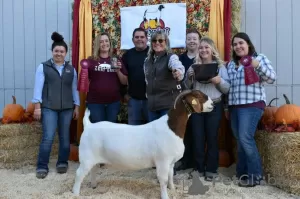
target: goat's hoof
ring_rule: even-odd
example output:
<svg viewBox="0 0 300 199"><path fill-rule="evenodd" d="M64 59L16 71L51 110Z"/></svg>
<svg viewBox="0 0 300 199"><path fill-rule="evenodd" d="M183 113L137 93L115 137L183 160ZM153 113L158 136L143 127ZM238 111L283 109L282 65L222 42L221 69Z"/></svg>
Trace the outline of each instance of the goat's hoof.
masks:
<svg viewBox="0 0 300 199"><path fill-rule="evenodd" d="M97 183L89 183L88 186L93 189L96 189L97 185Z"/></svg>
<svg viewBox="0 0 300 199"><path fill-rule="evenodd" d="M80 194L79 193L79 192L73 189L70 191L72 192L74 196L78 196L78 198Z"/></svg>

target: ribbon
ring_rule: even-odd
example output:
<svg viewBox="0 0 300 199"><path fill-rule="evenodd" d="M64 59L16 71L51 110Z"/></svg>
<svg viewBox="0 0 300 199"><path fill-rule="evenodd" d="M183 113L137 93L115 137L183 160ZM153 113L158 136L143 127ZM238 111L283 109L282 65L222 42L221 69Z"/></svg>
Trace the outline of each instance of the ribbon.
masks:
<svg viewBox="0 0 300 199"><path fill-rule="evenodd" d="M89 88L88 70L89 66L89 61L87 59L83 59L83 61L82 59L80 63L81 67L81 70L79 79L78 84L78 91L83 92L88 92Z"/></svg>
<svg viewBox="0 0 300 199"><path fill-rule="evenodd" d="M255 84L253 83L259 82L259 78L257 74L251 64L252 62L252 57L250 56L246 56L242 57L240 61L241 63L244 67L245 84L246 85Z"/></svg>

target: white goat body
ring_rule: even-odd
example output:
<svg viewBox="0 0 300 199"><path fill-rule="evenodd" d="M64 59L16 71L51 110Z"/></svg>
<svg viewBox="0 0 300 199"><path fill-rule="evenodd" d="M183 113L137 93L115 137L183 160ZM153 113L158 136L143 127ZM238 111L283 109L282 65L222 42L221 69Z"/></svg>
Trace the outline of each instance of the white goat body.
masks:
<svg viewBox="0 0 300 199"><path fill-rule="evenodd" d="M75 183L73 187L73 193L79 196L81 184L85 176L91 171L91 186L96 188L95 176L93 167L99 163L111 167L123 170L135 170L156 167L157 176L160 183L162 199L168 199L167 184L171 190L175 188L173 182L173 172L174 164L183 156L184 150L184 146L183 139L176 135L177 131L171 130L169 126L178 125L184 131L188 115L186 109L188 105L183 103L187 103L197 112L209 112L213 110L213 103L211 99L200 91L183 91L176 99L174 104L177 104L177 99L181 99L182 96L185 96L185 100L179 102L178 108L176 113L170 113L172 124L169 124L169 113L152 122L142 125L136 125L120 124L108 122L103 122L91 123L89 119L90 112L87 108L83 120L84 130L80 140L79 151L79 157L80 165L76 172Z"/></svg>
<svg viewBox="0 0 300 199"><path fill-rule="evenodd" d="M173 178L173 172L174 164L183 156L184 150L183 140L172 131L168 125L168 115L165 115L158 119L150 123L136 126L124 124L119 124L107 122L90 123L89 118L90 112L87 108L85 114L83 121L84 125L84 130L80 140L79 153L80 166L76 173L75 183L73 189L74 194L79 195L81 183L90 170L91 182L92 187L96 187L94 169L92 169L96 164L101 163L113 168L124 170L136 170L154 167L155 166L157 171L157 175L160 183L164 182L164 187L162 187L162 198L167 199L167 182L170 189L174 189Z"/></svg>
<svg viewBox="0 0 300 199"><path fill-rule="evenodd" d="M128 170L133 170L154 167L159 160L165 160L167 157L173 164L183 156L184 150L184 145L181 138L176 135L169 127L167 123L168 115L166 115L150 123L136 126L124 124L118 124L107 122L90 123L88 119L89 115L89 110L86 110L84 121L85 128L80 141L79 157L81 161L88 161L94 164L97 163L102 163L117 169Z"/></svg>

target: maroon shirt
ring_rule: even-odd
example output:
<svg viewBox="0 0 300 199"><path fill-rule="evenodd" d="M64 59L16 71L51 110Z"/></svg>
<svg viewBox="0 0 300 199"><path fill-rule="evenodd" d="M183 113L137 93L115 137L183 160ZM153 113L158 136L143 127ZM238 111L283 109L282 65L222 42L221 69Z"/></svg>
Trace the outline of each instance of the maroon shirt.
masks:
<svg viewBox="0 0 300 199"><path fill-rule="evenodd" d="M110 58L100 58L100 60L95 60L89 59L89 62L90 66L88 70L89 72L89 79L90 83L89 87L89 91L87 94L87 103L97 103L101 104L108 103L112 103L121 100L121 93L120 88L121 84L115 69L102 69L100 68L100 64L109 64L111 63ZM125 68L122 63L121 73L127 76L127 72Z"/></svg>

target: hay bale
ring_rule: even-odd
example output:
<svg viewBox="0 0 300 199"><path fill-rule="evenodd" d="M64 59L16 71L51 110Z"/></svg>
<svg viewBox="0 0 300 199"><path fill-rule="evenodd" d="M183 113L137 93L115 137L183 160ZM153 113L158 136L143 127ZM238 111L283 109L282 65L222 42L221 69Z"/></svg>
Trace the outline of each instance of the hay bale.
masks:
<svg viewBox="0 0 300 199"><path fill-rule="evenodd" d="M34 146L23 150L22 149L4 150L0 150L0 162L7 163L22 162L27 160L36 159L37 159L39 151L39 146ZM56 143L52 145L51 155L55 155L58 154L58 143Z"/></svg>
<svg viewBox="0 0 300 199"><path fill-rule="evenodd" d="M21 135L26 135L34 133L42 133L42 130L41 123L37 122L33 122L31 123L23 123L5 124L0 124L0 139L2 139L5 137L11 137Z"/></svg>
<svg viewBox="0 0 300 199"><path fill-rule="evenodd" d="M8 169L15 168L13 169L19 168L25 165L31 164L35 164L37 160L39 149L40 144L42 137L42 128L41 123L37 122L32 123L14 124L10 124L0 125L0 168L10 168ZM56 133L51 152L51 156L54 156L58 154L58 150L59 144L58 134Z"/></svg>
<svg viewBox="0 0 300 199"><path fill-rule="evenodd" d="M296 132L270 133L266 131L258 131L255 137L257 144L258 149L260 153L262 160L263 167L265 175L268 179L266 180L271 184L284 190L294 194L300 194L300 133Z"/></svg>

